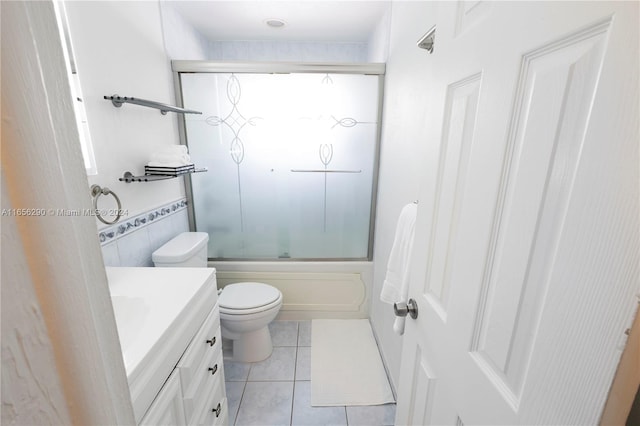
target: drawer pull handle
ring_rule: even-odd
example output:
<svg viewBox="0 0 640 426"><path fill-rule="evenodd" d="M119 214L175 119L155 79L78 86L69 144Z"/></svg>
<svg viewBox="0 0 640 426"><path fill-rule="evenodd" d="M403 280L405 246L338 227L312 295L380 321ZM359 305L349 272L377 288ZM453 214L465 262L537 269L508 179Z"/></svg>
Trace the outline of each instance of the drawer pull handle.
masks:
<svg viewBox="0 0 640 426"><path fill-rule="evenodd" d="M218 365L216 364L215 363L214 367L210 367L209 366L208 371L211 371L212 376L213 375L217 372L218 368Z"/></svg>
<svg viewBox="0 0 640 426"><path fill-rule="evenodd" d="M210 346L213 346L216 342L216 338L215 335L212 339L206 340L206 343L209 343Z"/></svg>
<svg viewBox="0 0 640 426"><path fill-rule="evenodd" d="M220 417L219 416L221 412L221 405L222 404L218 403L216 408L211 410L213 411L212 412L216 413L216 417Z"/></svg>

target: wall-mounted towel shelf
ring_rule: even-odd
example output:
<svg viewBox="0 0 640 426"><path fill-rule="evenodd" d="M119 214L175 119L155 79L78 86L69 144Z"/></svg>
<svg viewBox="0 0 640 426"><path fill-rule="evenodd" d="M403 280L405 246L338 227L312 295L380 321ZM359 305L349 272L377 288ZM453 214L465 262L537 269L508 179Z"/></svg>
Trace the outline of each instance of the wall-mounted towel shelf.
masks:
<svg viewBox="0 0 640 426"><path fill-rule="evenodd" d="M165 175L148 174L148 175L135 176L130 172L125 172L122 178L119 178L119 181L123 181L127 183L136 182L145 182L169 179L188 174L195 173L206 172L209 170L206 168L200 168L184 173Z"/></svg>
<svg viewBox="0 0 640 426"><path fill-rule="evenodd" d="M158 102L131 97L122 97L116 94L111 96L104 96L104 100L110 100L115 107L121 107L123 103L129 103L147 107L159 109L162 115L166 115L167 112L171 112L187 114L202 114L202 112L193 110L189 110L182 108L169 105Z"/></svg>

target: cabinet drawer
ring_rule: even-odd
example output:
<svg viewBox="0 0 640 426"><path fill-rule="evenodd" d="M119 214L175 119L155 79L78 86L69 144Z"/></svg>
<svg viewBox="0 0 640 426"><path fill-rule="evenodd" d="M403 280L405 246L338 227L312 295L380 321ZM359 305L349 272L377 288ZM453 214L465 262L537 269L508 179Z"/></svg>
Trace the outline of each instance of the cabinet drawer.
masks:
<svg viewBox="0 0 640 426"><path fill-rule="evenodd" d="M198 422L192 423L189 425L198 426L224 426L228 425L228 419L229 421L227 406L227 402L226 398L222 398L219 402L217 402L215 407L207 410L203 412L201 417ZM219 412L217 409L219 406Z"/></svg>
<svg viewBox="0 0 640 426"><path fill-rule="evenodd" d="M197 410L191 421L187 422L191 425L226 425L228 418L228 410L224 386L223 375L214 380L207 381L203 391L206 396Z"/></svg>
<svg viewBox="0 0 640 426"><path fill-rule="evenodd" d="M222 354L219 350L215 358L207 356L198 371L197 376L192 380L190 388L184 392L184 396L183 400L185 415L188 424L194 418L199 417L199 411L209 401L206 399L211 397L212 388L224 386L223 360Z"/></svg>
<svg viewBox="0 0 640 426"><path fill-rule="evenodd" d="M209 315L181 358L177 366L180 371L180 378L182 389L186 391L191 387L194 380L199 381L199 369L205 358L209 359L218 355L221 351L221 341L219 313L218 305L216 305Z"/></svg>

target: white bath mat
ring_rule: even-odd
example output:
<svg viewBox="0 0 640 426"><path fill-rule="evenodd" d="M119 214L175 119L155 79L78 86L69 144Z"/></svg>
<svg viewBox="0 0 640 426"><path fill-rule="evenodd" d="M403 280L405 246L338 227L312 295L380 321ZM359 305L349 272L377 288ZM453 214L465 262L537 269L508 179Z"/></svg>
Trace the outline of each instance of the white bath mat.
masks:
<svg viewBox="0 0 640 426"><path fill-rule="evenodd" d="M335 406L376 405L395 402L369 321L365 320L312 320L311 372L311 406Z"/></svg>

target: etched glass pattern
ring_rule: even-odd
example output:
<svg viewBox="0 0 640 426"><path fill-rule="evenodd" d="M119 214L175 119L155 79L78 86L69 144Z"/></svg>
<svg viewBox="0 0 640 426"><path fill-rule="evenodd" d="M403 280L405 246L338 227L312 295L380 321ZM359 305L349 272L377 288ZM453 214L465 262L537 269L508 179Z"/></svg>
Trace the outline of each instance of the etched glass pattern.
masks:
<svg viewBox="0 0 640 426"><path fill-rule="evenodd" d="M190 73L180 75L184 107L203 111L202 116L185 116L186 137L191 157L197 165L207 167L209 171L192 176L193 206L197 231L209 232L209 258L219 259L368 259L377 146L379 96L377 75L297 73L285 74L222 73Z"/></svg>

